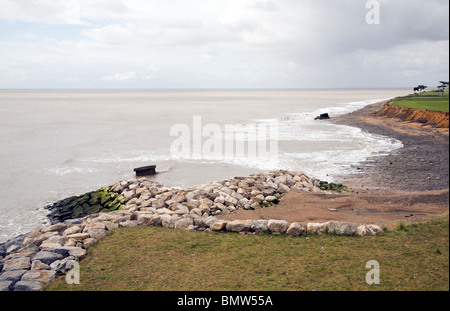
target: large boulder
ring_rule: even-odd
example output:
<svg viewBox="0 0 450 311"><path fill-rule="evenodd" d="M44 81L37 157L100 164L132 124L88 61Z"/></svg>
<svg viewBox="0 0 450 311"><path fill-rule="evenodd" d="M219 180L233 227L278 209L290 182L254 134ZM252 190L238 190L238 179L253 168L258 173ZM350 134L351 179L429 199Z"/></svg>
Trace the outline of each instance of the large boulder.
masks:
<svg viewBox="0 0 450 311"><path fill-rule="evenodd" d="M32 263L31 270L46 270L50 269L49 265L43 263L39 260L33 260Z"/></svg>
<svg viewBox="0 0 450 311"><path fill-rule="evenodd" d="M183 229L186 230L192 228L193 228L194 223L193 218L189 217L185 217L187 218L182 218L175 222L175 228L179 229Z"/></svg>
<svg viewBox="0 0 450 311"><path fill-rule="evenodd" d="M72 255L61 260L58 260L54 262L50 265L51 270L55 271L59 275L67 273L77 262Z"/></svg>
<svg viewBox="0 0 450 311"><path fill-rule="evenodd" d="M14 291L38 291L42 289L43 285L41 282L37 281L18 281L14 286Z"/></svg>
<svg viewBox="0 0 450 311"><path fill-rule="evenodd" d="M66 229L63 233L64 237L65 236L73 234L80 233L82 232L82 228L81 227L77 225L74 225Z"/></svg>
<svg viewBox="0 0 450 311"><path fill-rule="evenodd" d="M0 283L3 282L11 282L15 283L19 281L22 277L28 270L13 270L11 271L7 271L1 274L0 277Z"/></svg>
<svg viewBox="0 0 450 311"><path fill-rule="evenodd" d="M73 239L77 241L82 241L91 237L89 233L75 233L77 234L72 234L65 237L68 239Z"/></svg>
<svg viewBox="0 0 450 311"><path fill-rule="evenodd" d="M326 234L327 230L327 224L325 223L308 223L307 226L307 234L312 235L317 235Z"/></svg>
<svg viewBox="0 0 450 311"><path fill-rule="evenodd" d="M382 228L377 225L371 224L367 225L366 228L367 232L373 235L380 234L378 233L382 233L384 232Z"/></svg>
<svg viewBox="0 0 450 311"><path fill-rule="evenodd" d="M143 214L144 215L139 215L137 219L138 225L151 226L161 226L161 218L159 215L155 215Z"/></svg>
<svg viewBox="0 0 450 311"><path fill-rule="evenodd" d="M55 261L60 259L64 257L60 254L54 252L46 251L39 251L33 259L34 260L38 260L45 264L49 265Z"/></svg>
<svg viewBox="0 0 450 311"><path fill-rule="evenodd" d="M173 195L171 199L165 202L166 206L168 206L186 201L186 197L187 193L181 191L174 195Z"/></svg>
<svg viewBox="0 0 450 311"><path fill-rule="evenodd" d="M253 220L251 226L252 231L253 231L258 234L268 231L268 225L267 227L268 221L266 220Z"/></svg>
<svg viewBox="0 0 450 311"><path fill-rule="evenodd" d="M220 196L218 196L214 199L214 203L219 204L224 204L225 202L225 197L218 195Z"/></svg>
<svg viewBox="0 0 450 311"><path fill-rule="evenodd" d="M344 222L335 221L331 221L326 223L327 231L328 234L342 235L346 235L348 236L355 235L357 232L357 224Z"/></svg>
<svg viewBox="0 0 450 311"><path fill-rule="evenodd" d="M286 176L282 175L278 176L277 176L274 181L274 182L279 184L282 183L280 184L285 184L287 180Z"/></svg>
<svg viewBox="0 0 450 311"><path fill-rule="evenodd" d="M339 235L343 235L350 236L355 235L357 230L357 224L353 223L342 222L340 228L338 232Z"/></svg>
<svg viewBox="0 0 450 311"><path fill-rule="evenodd" d="M63 246L67 241L66 237L58 235L55 235L43 241L40 246L41 249L50 249L48 248Z"/></svg>
<svg viewBox="0 0 450 311"><path fill-rule="evenodd" d="M278 192L281 193L287 193L291 191L291 190L287 185L283 184L280 183L278 188Z"/></svg>
<svg viewBox="0 0 450 311"><path fill-rule="evenodd" d="M55 278L56 272L52 270L30 270L23 275L21 281L37 281L43 284L48 284Z"/></svg>
<svg viewBox="0 0 450 311"><path fill-rule="evenodd" d="M304 234L307 230L306 224L305 223L297 222L293 222L295 223L291 223L291 224L287 230L287 232L286 233L291 236L300 236Z"/></svg>
<svg viewBox="0 0 450 311"><path fill-rule="evenodd" d="M5 257L7 253L6 250L6 244L4 243L0 243L0 258L1 258Z"/></svg>
<svg viewBox="0 0 450 311"><path fill-rule="evenodd" d="M356 234L358 236L363 236L367 234L367 230L365 225L361 225L357 227Z"/></svg>
<svg viewBox="0 0 450 311"><path fill-rule="evenodd" d="M271 233L278 234L286 233L287 229L289 228L289 224L287 221L283 220L274 220L272 219L268 221L268 229L269 229Z"/></svg>
<svg viewBox="0 0 450 311"><path fill-rule="evenodd" d="M233 220L235 221L228 222L226 225L226 229L227 231L236 232L250 232L251 230L252 220Z"/></svg>
<svg viewBox="0 0 450 311"><path fill-rule="evenodd" d="M270 195L265 197L265 201L269 202L273 202L278 200L277 197Z"/></svg>
<svg viewBox="0 0 450 311"><path fill-rule="evenodd" d="M31 263L30 258L26 257L19 257L15 258L12 258L5 261L3 267L3 272L15 270L26 270L30 269L31 265Z"/></svg>
<svg viewBox="0 0 450 311"><path fill-rule="evenodd" d="M24 239L26 236L26 234L22 234L2 244L0 244L0 256L4 257L8 254L16 251L20 249Z"/></svg>
<svg viewBox="0 0 450 311"><path fill-rule="evenodd" d="M230 206L231 205L235 206L238 203L238 199L235 198L231 196L227 196L226 195L225 200L226 205Z"/></svg>
<svg viewBox="0 0 450 311"><path fill-rule="evenodd" d="M137 220L127 220L119 223L119 228L122 227L136 227L138 224Z"/></svg>
<svg viewBox="0 0 450 311"><path fill-rule="evenodd" d="M70 250L68 255L73 257L77 259L81 259L85 258L87 253L86 250L79 247L76 247Z"/></svg>
<svg viewBox="0 0 450 311"><path fill-rule="evenodd" d="M79 247L69 247L65 246L67 247L61 247L53 248L49 249L49 251L54 253L59 254L63 257L65 257L69 256L70 252L76 250L81 250L81 248Z"/></svg>
<svg viewBox="0 0 450 311"><path fill-rule="evenodd" d="M252 197L251 200L252 201L259 204L265 200L265 199L264 195L260 194L257 195Z"/></svg>
<svg viewBox="0 0 450 311"><path fill-rule="evenodd" d="M41 232L43 233L52 232L56 232L61 233L68 228L66 224L62 222L60 222L42 229Z"/></svg>
<svg viewBox="0 0 450 311"><path fill-rule="evenodd" d="M161 220L161 224L163 227L170 228L174 228L175 226L176 221L178 220L176 216L174 217L173 217L169 214L163 214L159 216Z"/></svg>
<svg viewBox="0 0 450 311"><path fill-rule="evenodd" d="M39 246L43 243L42 242L50 238L51 237L60 235L57 233L59 232L50 232L44 233L37 231L39 232L33 232L27 235L24 239L21 245L22 248L24 248L32 246Z"/></svg>
<svg viewBox="0 0 450 311"><path fill-rule="evenodd" d="M0 281L0 292L6 291L10 291L12 290L15 283L16 282L10 281Z"/></svg>
<svg viewBox="0 0 450 311"><path fill-rule="evenodd" d="M225 229L226 229L227 221L224 221L220 220L210 225L210 229L213 231L221 231Z"/></svg>

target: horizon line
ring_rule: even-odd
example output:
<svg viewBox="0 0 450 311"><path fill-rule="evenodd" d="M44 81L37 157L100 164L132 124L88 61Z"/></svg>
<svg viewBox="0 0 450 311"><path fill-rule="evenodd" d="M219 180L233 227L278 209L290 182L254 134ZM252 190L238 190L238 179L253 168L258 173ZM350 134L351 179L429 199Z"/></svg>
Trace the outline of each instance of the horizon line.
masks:
<svg viewBox="0 0 450 311"><path fill-rule="evenodd" d="M291 90L368 90L407 89L411 89L415 87L413 86L408 87L402 86L395 87L333 87L321 88L317 87L299 88L276 88L278 87L268 88L259 87L251 88L246 88L206 87L208 88L195 87L187 88L189 87L147 88L135 88L131 87L115 88L104 88L100 87L96 88L91 87L81 88L59 87L53 88L49 87L31 88L26 87L20 88L0 88L0 91L17 91L15 90L32 91L46 90L50 91L55 90L55 91L76 90L103 90L107 91L122 90L134 90L136 91L140 90L147 91L145 90L152 91L152 90L159 91L182 90L225 90Z"/></svg>

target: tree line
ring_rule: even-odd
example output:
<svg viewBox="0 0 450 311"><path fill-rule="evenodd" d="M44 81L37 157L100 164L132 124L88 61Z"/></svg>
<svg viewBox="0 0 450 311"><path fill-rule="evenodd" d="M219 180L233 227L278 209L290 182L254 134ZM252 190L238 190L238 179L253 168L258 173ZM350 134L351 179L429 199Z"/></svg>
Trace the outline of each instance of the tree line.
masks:
<svg viewBox="0 0 450 311"><path fill-rule="evenodd" d="M445 89L449 87L449 82L447 81L439 81L440 85L438 87L437 85L438 93L442 93L443 96ZM427 86L423 85L419 85L413 89L415 95L416 93L416 96L418 91L420 96L421 94L424 90L428 88Z"/></svg>

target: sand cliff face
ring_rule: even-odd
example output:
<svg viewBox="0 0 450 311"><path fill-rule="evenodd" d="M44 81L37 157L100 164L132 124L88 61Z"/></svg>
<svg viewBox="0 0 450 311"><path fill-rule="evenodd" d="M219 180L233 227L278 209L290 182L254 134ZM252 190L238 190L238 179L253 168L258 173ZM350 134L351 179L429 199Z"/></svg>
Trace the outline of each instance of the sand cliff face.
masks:
<svg viewBox="0 0 450 311"><path fill-rule="evenodd" d="M374 114L376 116L383 116L393 118L398 118L404 121L416 122L421 123L424 125L429 125L436 128L449 128L449 113L445 112L422 110L403 107L387 104L385 104L382 109Z"/></svg>

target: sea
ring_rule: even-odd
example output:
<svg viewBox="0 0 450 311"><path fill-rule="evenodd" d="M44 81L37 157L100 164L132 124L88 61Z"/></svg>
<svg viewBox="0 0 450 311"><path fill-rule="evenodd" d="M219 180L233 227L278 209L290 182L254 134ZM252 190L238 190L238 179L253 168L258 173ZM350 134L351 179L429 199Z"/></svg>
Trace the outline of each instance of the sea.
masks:
<svg viewBox="0 0 450 311"><path fill-rule="evenodd" d="M339 176L355 173L351 166L374 156L383 156L403 147L402 142L392 138L369 134L357 128L334 124L327 120L314 120L319 114L328 113L331 118L354 111L370 104L409 93L406 89L349 89L225 90L219 89L127 90L0 90L0 242L48 225L46 205L70 196L79 195L113 184L118 181L135 178L134 168L149 165L156 165L157 174L149 178L165 185L178 188L186 188L254 173L282 169L302 172L312 177L332 182ZM230 127L243 132L236 136L235 150L239 140L246 146L244 151L226 156L219 146ZM276 151L276 157L250 156L250 142L255 136L250 132L262 128L259 142L266 141L265 150ZM207 150L215 152L195 154L195 150ZM180 151L184 147L184 157L173 151Z"/></svg>

